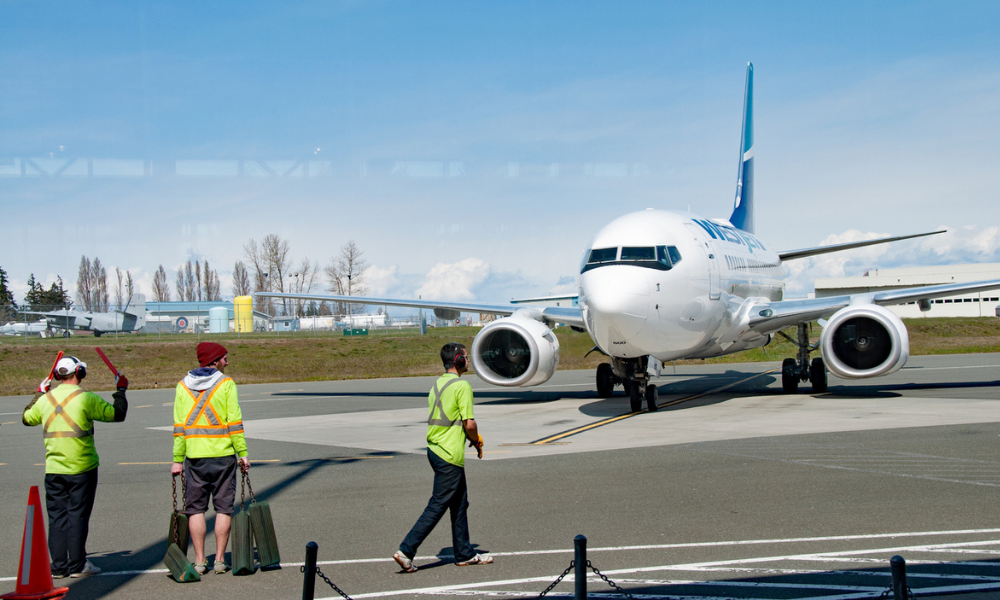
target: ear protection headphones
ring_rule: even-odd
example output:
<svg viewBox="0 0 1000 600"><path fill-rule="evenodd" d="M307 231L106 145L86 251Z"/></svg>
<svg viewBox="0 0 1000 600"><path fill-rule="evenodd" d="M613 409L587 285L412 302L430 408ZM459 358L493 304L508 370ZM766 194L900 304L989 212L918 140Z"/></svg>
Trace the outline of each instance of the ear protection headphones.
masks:
<svg viewBox="0 0 1000 600"><path fill-rule="evenodd" d="M467 366L467 354L460 353L455 356L454 361L455 367L458 368L465 369Z"/></svg>
<svg viewBox="0 0 1000 600"><path fill-rule="evenodd" d="M60 360L57 366L55 375L58 380L65 380L74 375L80 380L84 379L87 373L86 368L86 364L75 357L71 356L67 356Z"/></svg>

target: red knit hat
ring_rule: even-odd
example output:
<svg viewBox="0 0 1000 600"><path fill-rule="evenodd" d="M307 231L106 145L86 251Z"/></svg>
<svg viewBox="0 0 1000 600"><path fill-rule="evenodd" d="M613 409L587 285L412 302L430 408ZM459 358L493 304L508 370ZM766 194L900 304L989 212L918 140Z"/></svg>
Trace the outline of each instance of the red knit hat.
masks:
<svg viewBox="0 0 1000 600"><path fill-rule="evenodd" d="M197 345L197 355L200 366L205 367L213 363L224 356L228 353L225 347L217 343L211 342L202 342Z"/></svg>

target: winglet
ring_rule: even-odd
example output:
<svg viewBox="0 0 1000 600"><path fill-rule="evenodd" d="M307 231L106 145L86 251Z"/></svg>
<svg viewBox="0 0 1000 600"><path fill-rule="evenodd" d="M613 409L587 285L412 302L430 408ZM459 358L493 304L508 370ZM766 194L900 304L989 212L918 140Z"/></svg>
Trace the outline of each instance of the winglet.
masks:
<svg viewBox="0 0 1000 600"><path fill-rule="evenodd" d="M752 115L753 93L753 64L748 62L746 81L740 156L734 210L729 220L737 228L750 233L754 233L753 190L753 134Z"/></svg>

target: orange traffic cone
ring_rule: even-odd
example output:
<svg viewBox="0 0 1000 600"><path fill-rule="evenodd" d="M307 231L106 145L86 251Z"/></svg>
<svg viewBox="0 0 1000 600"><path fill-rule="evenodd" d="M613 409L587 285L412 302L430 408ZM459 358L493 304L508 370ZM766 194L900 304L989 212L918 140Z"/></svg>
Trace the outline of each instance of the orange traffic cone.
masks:
<svg viewBox="0 0 1000 600"><path fill-rule="evenodd" d="M43 519L38 486L32 486L29 493L21 556L18 573L16 591L0 596L1 600L38 600L63 598L70 589L66 587L54 587Z"/></svg>

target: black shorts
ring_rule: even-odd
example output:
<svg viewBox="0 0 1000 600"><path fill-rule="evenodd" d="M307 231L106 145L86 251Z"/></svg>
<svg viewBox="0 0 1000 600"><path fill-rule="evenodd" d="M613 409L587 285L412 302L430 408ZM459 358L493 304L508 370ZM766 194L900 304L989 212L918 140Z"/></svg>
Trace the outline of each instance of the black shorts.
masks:
<svg viewBox="0 0 1000 600"><path fill-rule="evenodd" d="M184 474L186 478L185 515L200 514L207 512L209 497L211 496L216 513L229 515L233 514L236 486L236 472L237 460L235 456L196 458L186 458L184 462Z"/></svg>

